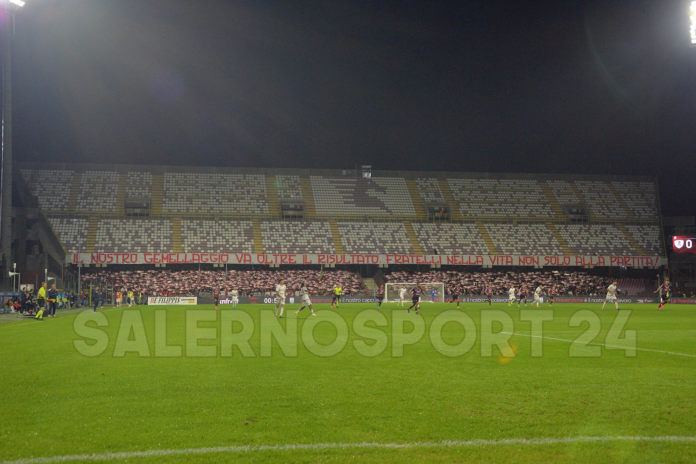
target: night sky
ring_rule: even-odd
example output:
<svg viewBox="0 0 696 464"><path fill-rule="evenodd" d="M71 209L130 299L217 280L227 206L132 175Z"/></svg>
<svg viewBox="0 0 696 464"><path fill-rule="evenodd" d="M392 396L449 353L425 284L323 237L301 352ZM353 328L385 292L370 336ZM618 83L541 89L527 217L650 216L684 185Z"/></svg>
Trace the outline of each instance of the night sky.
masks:
<svg viewBox="0 0 696 464"><path fill-rule="evenodd" d="M696 48L689 48L688 1L554 1L376 1L29 0L17 18L14 51L15 161L81 162L255 167L348 168L367 163L378 169L621 174L659 175L664 215L695 214L696 203Z"/></svg>

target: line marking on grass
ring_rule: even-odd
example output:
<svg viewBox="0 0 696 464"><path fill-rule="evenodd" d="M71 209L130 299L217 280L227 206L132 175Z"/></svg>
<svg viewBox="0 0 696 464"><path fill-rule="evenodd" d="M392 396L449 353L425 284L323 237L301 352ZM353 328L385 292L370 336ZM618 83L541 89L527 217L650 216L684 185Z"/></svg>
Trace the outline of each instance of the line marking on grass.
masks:
<svg viewBox="0 0 696 464"><path fill-rule="evenodd" d="M652 352L657 353L680 356L696 358L696 354L690 354L666 351L643 348L633 348L624 346L612 345L591 342L586 344L589 345L600 346L608 348L629 349L634 349L640 351ZM546 340L561 341L571 343L575 342L575 340L571 340L527 334L516 332L499 332L505 334L516 335L531 338L538 338Z"/></svg>
<svg viewBox="0 0 696 464"><path fill-rule="evenodd" d="M150 450L141 451L57 456L47 457L28 458L11 461L4 461L3 464L36 464L72 461L99 461L146 457L154 457L192 455L220 453L246 453L270 451L332 450L339 449L398 449L421 448L447 448L515 445L545 445L587 443L635 442L696 443L696 437L690 436L658 436L654 437L638 436L621 436L613 437L590 436L586 437L545 438L527 439L521 438L499 439L479 439L458 441L395 443L336 443L241 446Z"/></svg>

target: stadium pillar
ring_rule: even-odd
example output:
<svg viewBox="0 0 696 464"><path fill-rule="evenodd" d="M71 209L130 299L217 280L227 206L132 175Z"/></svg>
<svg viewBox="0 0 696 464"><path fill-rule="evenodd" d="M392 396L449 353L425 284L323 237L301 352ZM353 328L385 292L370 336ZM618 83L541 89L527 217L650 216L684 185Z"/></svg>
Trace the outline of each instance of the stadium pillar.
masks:
<svg viewBox="0 0 696 464"><path fill-rule="evenodd" d="M12 85L11 78L12 68L11 45L14 17L7 4L5 8L5 23L3 27L3 82L2 161L2 187L0 193L0 238L2 253L2 266L3 278L1 282L5 283L10 271L10 266L12 262L12 161Z"/></svg>

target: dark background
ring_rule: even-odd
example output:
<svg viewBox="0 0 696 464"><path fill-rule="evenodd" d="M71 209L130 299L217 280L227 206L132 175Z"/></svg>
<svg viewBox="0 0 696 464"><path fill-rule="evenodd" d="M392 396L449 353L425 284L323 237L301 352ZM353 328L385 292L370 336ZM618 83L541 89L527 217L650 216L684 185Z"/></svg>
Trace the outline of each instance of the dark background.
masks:
<svg viewBox="0 0 696 464"><path fill-rule="evenodd" d="M694 214L696 205L696 50L689 47L688 1L554 1L464 1L130 0L30 0L17 16L14 49L15 161L76 162L262 167L347 168L369 163L376 169L659 175L663 214Z"/></svg>

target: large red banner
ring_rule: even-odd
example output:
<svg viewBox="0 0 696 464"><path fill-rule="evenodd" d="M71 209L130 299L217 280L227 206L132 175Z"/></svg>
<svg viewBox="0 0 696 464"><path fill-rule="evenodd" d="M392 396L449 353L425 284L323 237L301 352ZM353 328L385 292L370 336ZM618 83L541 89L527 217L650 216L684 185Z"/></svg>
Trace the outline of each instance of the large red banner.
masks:
<svg viewBox="0 0 696 464"><path fill-rule="evenodd" d="M639 267L650 267L667 265L667 258L655 256L649 257L627 256L564 256L520 255L416 255L394 254L257 254L241 253L73 253L66 257L67 264L196 264L200 263L227 264L296 265L333 265L366 264L385 265L408 264L474 266L534 266L573 267L596 266L614 267L618 266Z"/></svg>

